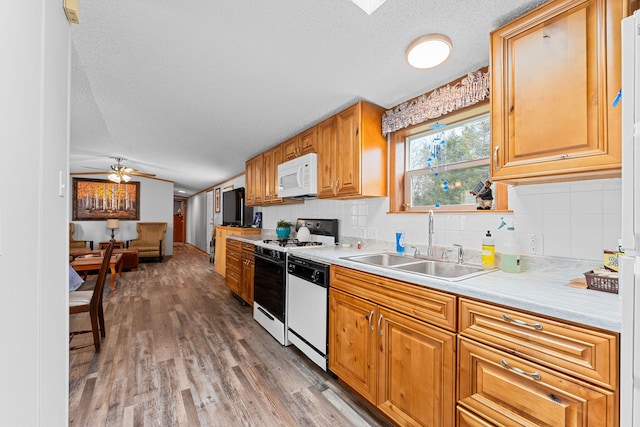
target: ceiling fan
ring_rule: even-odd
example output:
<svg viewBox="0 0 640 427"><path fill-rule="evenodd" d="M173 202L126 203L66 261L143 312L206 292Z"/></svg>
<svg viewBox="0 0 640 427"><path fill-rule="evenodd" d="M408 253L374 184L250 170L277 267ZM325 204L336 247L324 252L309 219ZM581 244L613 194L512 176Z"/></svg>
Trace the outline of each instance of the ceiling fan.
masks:
<svg viewBox="0 0 640 427"><path fill-rule="evenodd" d="M117 163L110 166L112 172L108 175L108 179L115 183L125 182L125 183L130 181L132 175L146 177L154 177L157 175L153 174L141 173L132 168L126 166L122 164L122 161L127 159L120 157L113 157L114 161L115 159Z"/></svg>

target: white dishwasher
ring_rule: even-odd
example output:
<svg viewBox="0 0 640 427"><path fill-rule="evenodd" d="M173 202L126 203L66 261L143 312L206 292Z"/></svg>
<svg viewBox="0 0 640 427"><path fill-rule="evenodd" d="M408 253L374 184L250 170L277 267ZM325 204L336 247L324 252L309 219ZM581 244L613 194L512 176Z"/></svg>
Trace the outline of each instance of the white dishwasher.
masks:
<svg viewBox="0 0 640 427"><path fill-rule="evenodd" d="M316 364L327 372L327 341L328 319L328 298L329 266L324 264L289 255L287 259L287 322L289 342L299 349Z"/></svg>

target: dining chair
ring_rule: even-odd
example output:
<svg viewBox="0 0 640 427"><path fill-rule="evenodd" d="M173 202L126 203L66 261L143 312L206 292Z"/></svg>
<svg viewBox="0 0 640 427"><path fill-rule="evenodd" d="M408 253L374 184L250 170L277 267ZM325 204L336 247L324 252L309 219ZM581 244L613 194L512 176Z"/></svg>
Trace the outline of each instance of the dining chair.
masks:
<svg viewBox="0 0 640 427"><path fill-rule="evenodd" d="M89 312L92 330L76 331L70 332L69 342L76 335L87 333L93 333L94 348L96 352L100 352L100 343L101 337L105 337L105 330L103 306L103 292L114 244L113 240L105 250L103 259L93 291L74 291L69 293L69 311L70 315L85 312ZM87 347L91 344L71 347L71 350Z"/></svg>

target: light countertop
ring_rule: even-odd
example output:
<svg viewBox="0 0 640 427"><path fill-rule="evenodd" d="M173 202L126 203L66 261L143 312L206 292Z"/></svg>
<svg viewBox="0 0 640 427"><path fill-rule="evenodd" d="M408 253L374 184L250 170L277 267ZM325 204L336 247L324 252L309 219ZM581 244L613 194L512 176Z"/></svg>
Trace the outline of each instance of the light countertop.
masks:
<svg viewBox="0 0 640 427"><path fill-rule="evenodd" d="M332 246L328 247L298 248L289 254L325 263L338 265L439 290L531 312L614 332L620 332L621 325L620 302L619 295L605 292L575 288L565 285L574 278L584 277L583 273L589 269L583 263L575 260L547 257L535 267L519 273L505 273L499 270L456 282L437 279L407 272L350 261L342 258L379 252L371 249L357 249L353 247ZM228 237L251 243L262 240L261 235L249 235Z"/></svg>

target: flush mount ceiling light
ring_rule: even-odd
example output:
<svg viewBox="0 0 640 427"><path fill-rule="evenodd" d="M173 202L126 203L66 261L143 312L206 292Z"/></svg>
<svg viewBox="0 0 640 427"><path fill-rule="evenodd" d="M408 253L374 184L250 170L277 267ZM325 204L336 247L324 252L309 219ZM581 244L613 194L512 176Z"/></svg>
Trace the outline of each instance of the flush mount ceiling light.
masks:
<svg viewBox="0 0 640 427"><path fill-rule="evenodd" d="M368 15L370 15L382 5L386 0L351 0L352 2L364 11Z"/></svg>
<svg viewBox="0 0 640 427"><path fill-rule="evenodd" d="M449 38L441 34L429 34L418 38L411 43L407 49L406 54L406 59L410 66L420 69L426 69L434 67L444 62L450 55L452 51L452 44Z"/></svg>

